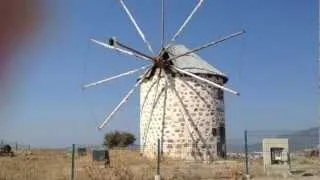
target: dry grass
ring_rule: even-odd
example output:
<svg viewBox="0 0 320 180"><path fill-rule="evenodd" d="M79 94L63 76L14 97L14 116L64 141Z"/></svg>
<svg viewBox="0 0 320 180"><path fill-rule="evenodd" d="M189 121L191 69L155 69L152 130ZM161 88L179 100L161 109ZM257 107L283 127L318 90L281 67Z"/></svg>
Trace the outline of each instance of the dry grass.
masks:
<svg viewBox="0 0 320 180"><path fill-rule="evenodd" d="M44 180L53 179L60 180L69 179L69 160L66 156L60 155L64 152L57 151L45 150L33 151L31 155L23 152L17 153L15 157L0 157L0 180L16 180L21 179L40 180Z"/></svg>
<svg viewBox="0 0 320 180"><path fill-rule="evenodd" d="M110 167L105 168L103 161L102 163L93 162L90 156L79 157L76 162L76 179L82 180L89 179L102 180L106 179L111 180L124 180L128 179L137 180L144 180L151 179L154 175L154 171L155 167L153 162L147 159L140 156L138 152L123 150L114 150L110 152L111 163Z"/></svg>
<svg viewBox="0 0 320 180"><path fill-rule="evenodd" d="M71 158L67 156L64 151L54 150L34 150L31 154L20 152L14 157L0 157L0 180L63 180L70 179L71 165ZM140 156L139 152L124 150L113 150L110 152L111 166L106 168L105 168L103 163L93 162L90 155L86 156L77 157L75 165L75 180L149 180L153 179L156 171L156 161ZM220 179L233 180L240 179L244 166L243 161L216 161L210 164L190 162L183 162L170 159L166 159L161 161L161 175L164 180L175 180ZM255 161L250 163L250 172L254 177L263 176L262 161ZM306 164L306 161L301 162Z"/></svg>
<svg viewBox="0 0 320 180"><path fill-rule="evenodd" d="M67 156L64 151L52 150L35 150L30 154L22 152L17 153L15 157L0 157L0 180L63 180L70 179L71 165L71 158ZM111 165L112 166L105 168L103 162L101 163L93 162L90 155L76 158L76 163L75 180L145 180L153 179L156 171L156 164L155 160L151 160L141 156L138 152L126 150L114 150L110 152ZM234 162L236 161L225 162L221 161L210 164L196 163L189 163L167 159L161 162L161 175L164 180L174 179L179 180L210 179L234 179L236 175L241 167L242 162Z"/></svg>

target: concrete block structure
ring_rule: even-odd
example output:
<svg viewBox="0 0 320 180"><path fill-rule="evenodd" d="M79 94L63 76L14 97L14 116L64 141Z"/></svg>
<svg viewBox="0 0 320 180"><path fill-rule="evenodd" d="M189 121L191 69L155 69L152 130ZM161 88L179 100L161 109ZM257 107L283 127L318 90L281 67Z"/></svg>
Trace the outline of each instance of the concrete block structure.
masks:
<svg viewBox="0 0 320 180"><path fill-rule="evenodd" d="M263 158L264 170L266 173L270 173L280 171L284 171L284 172L288 171L289 167L289 146L288 139L284 138L271 138L267 139L263 139Z"/></svg>
<svg viewBox="0 0 320 180"><path fill-rule="evenodd" d="M149 79L144 81L141 85L140 94L140 132L141 152L146 156L152 157L156 154L157 148L157 142L160 138L161 146L161 150L164 156L181 159L200 161L209 161L226 156L226 148L224 94L222 90L183 74L174 71L168 72L162 72L158 69ZM178 58L173 61L174 65L182 69L207 79L220 85L224 85L228 80L225 74L210 65L195 54L192 54ZM170 56L174 56L188 51L188 49L182 45L175 45L168 48L167 51Z"/></svg>

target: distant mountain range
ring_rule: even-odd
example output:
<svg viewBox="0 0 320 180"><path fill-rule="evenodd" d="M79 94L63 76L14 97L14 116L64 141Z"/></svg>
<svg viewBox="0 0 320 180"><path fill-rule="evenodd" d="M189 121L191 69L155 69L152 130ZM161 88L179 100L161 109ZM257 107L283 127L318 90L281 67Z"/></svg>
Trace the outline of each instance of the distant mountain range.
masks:
<svg viewBox="0 0 320 180"><path fill-rule="evenodd" d="M319 143L319 129L318 127L314 127L306 130L294 131L289 131L291 132L285 131L277 131L271 132L273 131L257 132L248 132L248 151L251 152L261 152L262 150L262 140L265 138L288 138L289 144L289 148L290 152L300 151L306 149L308 149L317 148ZM239 140L241 139L235 140L231 139L227 141L227 151L230 152L235 152L237 153L244 152L244 140Z"/></svg>

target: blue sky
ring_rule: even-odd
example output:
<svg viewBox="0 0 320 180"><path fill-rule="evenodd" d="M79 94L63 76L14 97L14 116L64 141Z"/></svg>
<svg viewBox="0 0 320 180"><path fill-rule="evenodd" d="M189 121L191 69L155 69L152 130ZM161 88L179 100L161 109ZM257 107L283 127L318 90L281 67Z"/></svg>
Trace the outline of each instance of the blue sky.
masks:
<svg viewBox="0 0 320 180"><path fill-rule="evenodd" d="M81 85L85 82L93 81L141 66L146 62L129 57L121 56L90 42L90 38L105 40L113 36L135 48L147 52L145 47L117 0L99 0L93 1L61 0L47 1L42 5L46 15L42 28L37 31L33 40L16 50L11 58L16 62L9 80L11 84L5 93L7 100L2 107L0 115L0 138L38 146L67 146L73 143L88 144L100 143L105 132L115 129L129 131L138 135L139 129L138 113L139 93L137 92L132 96L128 104L113 118L108 127L99 132L96 127L133 85L137 75L119 79L110 83L84 91L81 90ZM192 48L231 33L246 29L247 33L243 37L235 38L216 47L199 52L200 56L229 76L228 86L240 92L242 96L238 97L226 93L226 119L228 138L236 138L242 135L244 130L279 130L284 129L288 130L303 129L318 125L317 114L317 37L318 6L317 1L287 0L206 0L189 24L177 42ZM160 0L127 0L126 2L155 50L160 48ZM166 2L166 39L170 39L197 2L194 0L172 0Z"/></svg>

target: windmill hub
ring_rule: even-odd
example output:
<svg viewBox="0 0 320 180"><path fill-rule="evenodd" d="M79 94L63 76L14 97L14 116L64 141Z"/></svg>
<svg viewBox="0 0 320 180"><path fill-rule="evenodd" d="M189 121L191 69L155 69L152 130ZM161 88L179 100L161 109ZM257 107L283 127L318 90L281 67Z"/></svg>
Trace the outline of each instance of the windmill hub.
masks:
<svg viewBox="0 0 320 180"><path fill-rule="evenodd" d="M167 56L162 55L160 56L156 56L158 57L153 58L154 64L155 67L159 68L168 69L171 64L170 65L170 61L166 61L169 59L165 57Z"/></svg>

